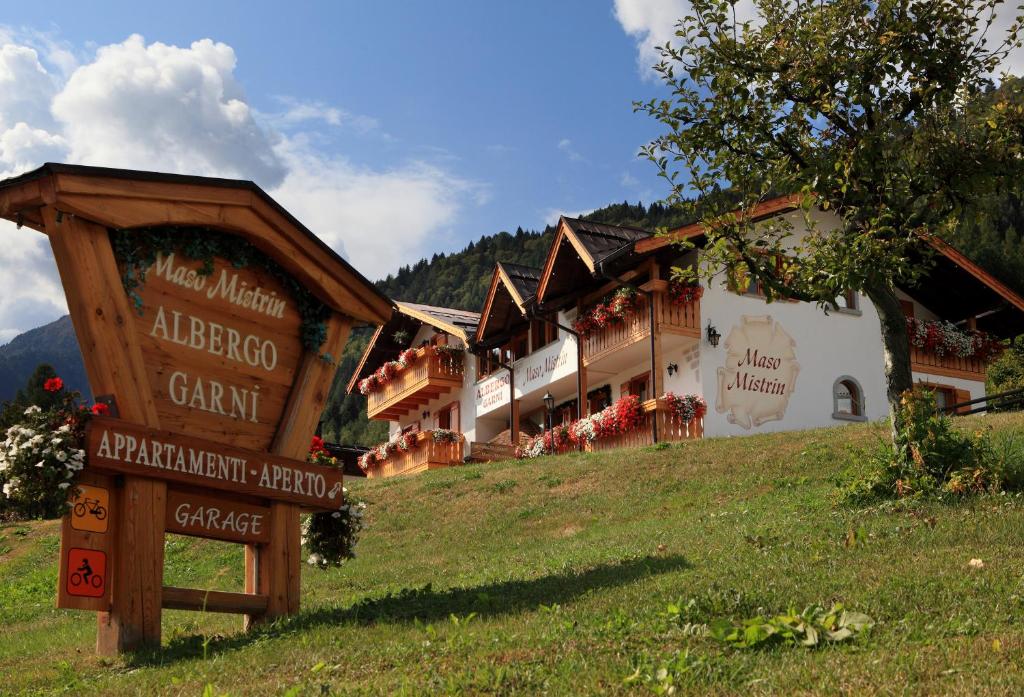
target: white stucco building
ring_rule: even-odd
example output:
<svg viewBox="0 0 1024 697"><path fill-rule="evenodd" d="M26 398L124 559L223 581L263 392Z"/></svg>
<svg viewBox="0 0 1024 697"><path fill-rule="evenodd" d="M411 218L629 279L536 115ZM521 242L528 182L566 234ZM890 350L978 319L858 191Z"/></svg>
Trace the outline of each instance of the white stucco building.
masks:
<svg viewBox="0 0 1024 697"><path fill-rule="evenodd" d="M497 263L484 307L477 313L398 302L393 320L378 330L349 386L367 393L369 417L389 420L393 439L405 433L401 448L391 447L367 471L384 476L461 462L463 458L489 459L512 455L512 447L544 431L546 418L545 395L553 399L552 423L565 424L596 413L627 395L636 395L643 407L643 420L627 432L594 439L586 447L597 449L693 438L812 428L886 417L887 409L880 320L868 299L851 292L827 312L810 303L787 301L766 302L755 284L728 282L724 276L713 278L697 290L670 282L671 267L700 264L701 226L692 225L659 238L644 230L562 218L542 269ZM1024 331L1024 300L947 245L937 243L937 259L931 272L915 287L897 289L906 314L924 327L941 320L946 331L965 337L1004 337ZM953 404L985 396L985 352L960 357L929 344L910 349L914 380L936 390L940 404ZM703 418L682 423L665 394L701 396L708 406ZM765 203L762 217L790 216L796 229L804 219L784 198ZM682 255L674 241L683 236L695 241L696 248ZM830 214L817 213L816 225L825 229L837 222ZM462 435L455 445L449 430Z"/></svg>

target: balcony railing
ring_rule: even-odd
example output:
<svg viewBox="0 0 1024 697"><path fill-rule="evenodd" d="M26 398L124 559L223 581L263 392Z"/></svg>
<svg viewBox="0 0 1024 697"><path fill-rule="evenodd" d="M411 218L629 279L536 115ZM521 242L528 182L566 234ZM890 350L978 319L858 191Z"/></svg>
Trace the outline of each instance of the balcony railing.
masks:
<svg viewBox="0 0 1024 697"><path fill-rule="evenodd" d="M643 404L646 419L644 425L634 431L609 437L599 438L588 445L589 451L600 451L621 448L634 448L653 444L653 425L657 422L658 442L674 442L699 439L703 437L703 419L696 418L684 423L671 411L663 399L652 399Z"/></svg>
<svg viewBox="0 0 1024 697"><path fill-rule="evenodd" d="M460 435L460 440L454 443L446 442L435 442L431 430L416 434L416 446L406 452L398 451L391 454L385 461L376 463L367 471L367 478L382 478L415 473L422 471L462 464L464 437Z"/></svg>
<svg viewBox="0 0 1024 697"><path fill-rule="evenodd" d="M583 339L583 365L588 365L614 352L634 344L650 336L650 322L649 305L651 298L645 293L638 293L636 310L624 319L625 321L611 324L603 329L594 331ZM699 301L684 304L673 303L667 293L668 282L663 281L651 281L646 287L653 291L654 310L656 331L672 333L695 337L700 337L700 306Z"/></svg>
<svg viewBox="0 0 1024 697"><path fill-rule="evenodd" d="M931 351L911 346L910 353L911 367L914 372L979 381L984 381L988 365L986 361L973 358L961 358L951 355L939 356Z"/></svg>
<svg viewBox="0 0 1024 697"><path fill-rule="evenodd" d="M441 352L431 346L417 348L417 360L397 374L386 384L367 394L367 409L369 419L394 420L425 405L437 397L461 386L463 381L464 361L461 355Z"/></svg>

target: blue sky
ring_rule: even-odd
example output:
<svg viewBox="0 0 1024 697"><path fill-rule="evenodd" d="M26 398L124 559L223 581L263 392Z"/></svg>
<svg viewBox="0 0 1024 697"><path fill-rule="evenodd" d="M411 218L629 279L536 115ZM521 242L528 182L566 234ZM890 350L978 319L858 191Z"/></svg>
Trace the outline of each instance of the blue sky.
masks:
<svg viewBox="0 0 1024 697"><path fill-rule="evenodd" d="M467 206L451 225L452 238L440 247L518 225L539 227L552 210L578 211L618 200L664 195L651 164L636 159L637 148L655 133L655 123L632 111L631 100L657 94L660 86L639 76L635 41L625 33L610 2L573 2L459 3L311 2L244 3L240 2L102 3L106 10L97 12L91 3L64 3L56 14L49 3L20 3L15 24L51 32L57 38L84 49L120 42L135 32L147 41L183 46L203 37L230 45L238 58L235 74L253 108L269 113L282 109L282 96L343 110L362 122L353 127L319 128L321 147L342 152L354 162L376 169L400 165L412 158L433 162L480 186L487 203Z"/></svg>
<svg viewBox="0 0 1024 697"><path fill-rule="evenodd" d="M658 132L654 121L633 111L631 102L663 93L651 70L653 42L670 37L674 20L685 13L685 0L582 0L551 2L173 2L35 2L6 6L0 16L0 176L14 175L49 160L253 179L373 280L434 252L456 250L479 236L518 226L538 229L562 212L575 214L621 200L650 202L667 194L652 165L636 156L640 146ZM0 224L0 343L66 312L66 305L46 242L37 234Z"/></svg>

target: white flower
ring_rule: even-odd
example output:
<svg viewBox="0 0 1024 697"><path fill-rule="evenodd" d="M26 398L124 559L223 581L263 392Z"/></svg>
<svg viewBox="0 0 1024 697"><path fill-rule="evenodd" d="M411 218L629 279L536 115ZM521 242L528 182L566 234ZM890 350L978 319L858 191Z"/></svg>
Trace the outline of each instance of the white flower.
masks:
<svg viewBox="0 0 1024 697"><path fill-rule="evenodd" d="M9 497L13 488L12 482L8 482L3 485L3 494Z"/></svg>
<svg viewBox="0 0 1024 697"><path fill-rule="evenodd" d="M24 412L25 415L30 415L41 412L43 410L37 405L32 405L27 408Z"/></svg>
<svg viewBox="0 0 1024 697"><path fill-rule="evenodd" d="M57 451L56 456L57 460L61 462L65 462L68 458L68 456L66 452L62 451Z"/></svg>
<svg viewBox="0 0 1024 697"><path fill-rule="evenodd" d="M68 433L72 430L71 429L70 425L66 424L63 425L57 429L57 433Z"/></svg>
<svg viewBox="0 0 1024 697"><path fill-rule="evenodd" d="M973 569L979 569L984 568L985 565L982 559L978 558L973 558L968 562L968 566Z"/></svg>
<svg viewBox="0 0 1024 697"><path fill-rule="evenodd" d="M66 489L70 486L70 482L64 482L59 484L58 483L58 488L62 489Z"/></svg>
<svg viewBox="0 0 1024 697"><path fill-rule="evenodd" d="M40 461L34 466L38 468L43 468L45 465L45 461Z"/></svg>
<svg viewBox="0 0 1024 697"><path fill-rule="evenodd" d="M312 566L316 566L322 564L323 558L321 554L315 553L309 556L307 563Z"/></svg>

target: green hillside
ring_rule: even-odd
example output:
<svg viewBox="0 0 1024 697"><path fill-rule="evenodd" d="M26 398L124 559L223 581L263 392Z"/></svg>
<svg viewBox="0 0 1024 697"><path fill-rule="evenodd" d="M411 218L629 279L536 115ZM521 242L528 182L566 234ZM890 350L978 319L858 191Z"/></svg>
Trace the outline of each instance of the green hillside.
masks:
<svg viewBox="0 0 1024 697"><path fill-rule="evenodd" d="M661 450L549 458L438 470L414 478L354 483L352 487L371 504L358 558L338 571L303 570L303 614L246 636L237 632L237 617L165 612L165 651L108 661L91 655L96 620L90 614L53 610L57 549L57 524L16 524L0 528L0 694L182 695L221 694L650 694L660 677L684 694L1019 694L1024 691L1024 584L1024 499L1010 496L984 497L958 505L912 504L861 510L836 507L831 498L838 469L854 445L872 445L884 432L871 424L816 431L700 441ZM701 635L701 624L836 602L874 617L877 626L853 642L830 648L735 649ZM168 538L166 580L168 584L234 590L241 589L242 550L227 544ZM995 425L997 437L1024 437L1024 416L1006 415L961 419L964 429Z"/></svg>

